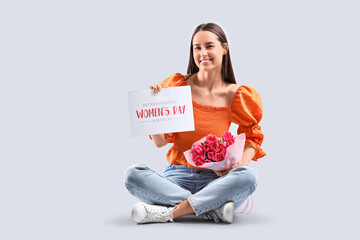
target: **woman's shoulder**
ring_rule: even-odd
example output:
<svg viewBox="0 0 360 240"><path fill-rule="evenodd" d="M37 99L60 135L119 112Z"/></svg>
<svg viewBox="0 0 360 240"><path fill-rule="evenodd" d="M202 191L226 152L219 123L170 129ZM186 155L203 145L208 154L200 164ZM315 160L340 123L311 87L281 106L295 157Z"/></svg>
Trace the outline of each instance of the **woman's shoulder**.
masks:
<svg viewBox="0 0 360 240"><path fill-rule="evenodd" d="M239 85L235 83L228 83L227 89L228 87L228 92L231 96L232 95L236 94L239 89L240 89L241 85Z"/></svg>
<svg viewBox="0 0 360 240"><path fill-rule="evenodd" d="M232 93L234 97L233 98L231 106L236 109L241 108L241 109L246 108L262 109L262 102L260 94L252 87L245 85L232 84L230 87Z"/></svg>
<svg viewBox="0 0 360 240"><path fill-rule="evenodd" d="M240 85L233 83L229 83L228 89L229 87L229 92L230 94L246 96L252 97L253 96L259 95L259 93L252 87L245 85Z"/></svg>

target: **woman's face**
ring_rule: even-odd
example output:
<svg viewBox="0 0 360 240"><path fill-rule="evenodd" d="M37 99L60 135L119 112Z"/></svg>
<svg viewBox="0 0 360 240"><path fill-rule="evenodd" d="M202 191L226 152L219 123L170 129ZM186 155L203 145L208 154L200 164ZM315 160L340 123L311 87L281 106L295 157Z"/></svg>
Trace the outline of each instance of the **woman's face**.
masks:
<svg viewBox="0 0 360 240"><path fill-rule="evenodd" d="M209 31L199 31L194 35L193 42L193 57L197 66L200 71L211 71L216 70L221 71L222 61L223 56L226 52L226 48L222 46L220 41L218 39L217 35Z"/></svg>

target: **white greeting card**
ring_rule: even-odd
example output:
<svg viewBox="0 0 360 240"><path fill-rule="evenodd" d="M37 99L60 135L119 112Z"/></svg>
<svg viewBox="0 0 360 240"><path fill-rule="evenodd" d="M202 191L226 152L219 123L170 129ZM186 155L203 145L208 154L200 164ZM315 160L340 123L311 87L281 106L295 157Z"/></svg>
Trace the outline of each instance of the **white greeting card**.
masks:
<svg viewBox="0 0 360 240"><path fill-rule="evenodd" d="M178 87L162 88L160 92L154 93L152 89L147 90L128 92L129 111L131 124L131 132L133 137L138 136L166 133L189 131L195 131L191 91L190 86L180 86Z"/></svg>

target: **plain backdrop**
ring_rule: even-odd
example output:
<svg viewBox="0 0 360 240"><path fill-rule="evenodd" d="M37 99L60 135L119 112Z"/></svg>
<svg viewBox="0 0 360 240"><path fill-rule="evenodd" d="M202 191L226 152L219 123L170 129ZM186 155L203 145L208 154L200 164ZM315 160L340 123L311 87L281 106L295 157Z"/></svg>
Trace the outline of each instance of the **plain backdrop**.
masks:
<svg viewBox="0 0 360 240"><path fill-rule="evenodd" d="M358 239L359 197L358 189L359 177L359 113L360 49L359 16L360 4L356 1L309 0L295 1L187 1L94 1L77 0L47 1L0 1L0 239L182 239L191 238L222 239L226 236L242 239L317 239ZM228 38L233 67L238 85L250 85L261 94L264 110L261 125L265 136L262 148L268 155L249 165L258 171L259 185L253 196L255 209L247 216L237 214L232 225L207 223L185 218L176 223L136 225L130 219L131 206L139 200L129 194L124 185L123 175L126 168L134 164L143 163L160 173L167 163L165 155L171 144L158 149L148 137L131 137L128 111L127 92L147 89L151 84L160 82L174 73L186 74L191 36L197 25L214 21L223 28Z"/></svg>

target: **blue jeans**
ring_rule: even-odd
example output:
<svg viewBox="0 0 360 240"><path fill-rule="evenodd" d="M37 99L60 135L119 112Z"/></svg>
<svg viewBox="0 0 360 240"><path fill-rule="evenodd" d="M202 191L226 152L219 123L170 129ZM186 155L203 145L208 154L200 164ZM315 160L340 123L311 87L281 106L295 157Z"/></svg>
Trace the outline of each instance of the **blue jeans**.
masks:
<svg viewBox="0 0 360 240"><path fill-rule="evenodd" d="M233 169L227 174L221 177L217 176L213 171L195 169L180 165L169 164L161 175L155 172L143 164L130 166L125 173L125 184L130 193L145 203L159 205L170 206L174 206L182 202L187 199L197 216L208 211L218 208L227 202L232 201L235 203L235 207L239 207L255 190L257 185L257 175L254 169L250 167L238 167Z"/></svg>

